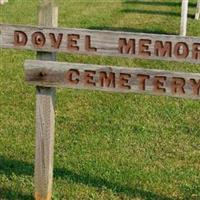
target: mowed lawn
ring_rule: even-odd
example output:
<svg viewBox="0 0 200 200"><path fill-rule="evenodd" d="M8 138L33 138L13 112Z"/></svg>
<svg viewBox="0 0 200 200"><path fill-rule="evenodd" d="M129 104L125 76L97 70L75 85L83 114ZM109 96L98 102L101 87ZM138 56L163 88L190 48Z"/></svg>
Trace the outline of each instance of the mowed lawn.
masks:
<svg viewBox="0 0 200 200"><path fill-rule="evenodd" d="M56 131L53 200L188 200L200 200L200 101L132 94L117 94L79 90L57 89L56 120ZM35 53L27 51L1 50L0 57L0 188L0 200L24 200L33 199L34 184L33 183L35 140L35 88L27 85L24 81L23 62L27 59L35 59ZM180 14L180 0L131 0L127 1L113 0L58 0L59 12L59 27L68 27L117 30L139 32L169 34L179 34ZM165 62L123 58L97 56L93 57L58 54L58 60L72 62L161 69L189 72L200 72L200 65L194 65L186 63ZM10 0L6 5L0 7L0 23L23 24L37 25L37 9L39 0ZM188 28L188 36L200 36L200 21L194 21L195 5L196 0L190 0Z"/></svg>

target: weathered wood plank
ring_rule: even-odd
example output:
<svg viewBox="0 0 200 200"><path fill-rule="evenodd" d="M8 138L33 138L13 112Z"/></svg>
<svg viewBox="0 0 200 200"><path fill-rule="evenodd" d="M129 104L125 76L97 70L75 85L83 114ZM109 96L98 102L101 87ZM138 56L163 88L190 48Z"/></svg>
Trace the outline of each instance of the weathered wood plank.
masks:
<svg viewBox="0 0 200 200"><path fill-rule="evenodd" d="M197 3L197 8L195 16L195 19L198 20L200 16L200 0L198 0Z"/></svg>
<svg viewBox="0 0 200 200"><path fill-rule="evenodd" d="M36 145L35 168L35 174L34 178L35 186L35 200L51 200L52 188L53 167L54 137L55 116L54 112L55 104L54 106L55 91L56 90L52 88L42 87L37 86L36 91Z"/></svg>
<svg viewBox="0 0 200 200"><path fill-rule="evenodd" d="M171 35L164 35L140 33L95 30L63 28L52 28L38 27L24 26L4 25L0 25L1 35L0 42L1 40L0 47L5 48L11 48L33 50L51 52L63 52L75 54L97 55L112 56L119 56L133 58L149 59L158 60L179 61L200 64L200 37L187 37Z"/></svg>
<svg viewBox="0 0 200 200"><path fill-rule="evenodd" d="M52 195L53 170L54 143L55 116L55 92L56 94L55 88L47 87L43 87L37 86L36 89L36 146L35 169L35 174L34 178L35 182L35 200L50 200ZM44 26L57 27L57 22L58 8L53 5L53 1L43 0L43 3L39 9L39 15L38 17L39 25ZM55 53L45 52L37 52L37 59L42 60L56 60L56 56Z"/></svg>
<svg viewBox="0 0 200 200"><path fill-rule="evenodd" d="M65 63L59 62L25 61L25 78L28 83L35 85L55 87L63 87L79 89L99 90L103 91L118 92L132 92L144 94L161 95L177 97L196 99L200 99L200 73L187 73L145 69L103 66L84 64Z"/></svg>

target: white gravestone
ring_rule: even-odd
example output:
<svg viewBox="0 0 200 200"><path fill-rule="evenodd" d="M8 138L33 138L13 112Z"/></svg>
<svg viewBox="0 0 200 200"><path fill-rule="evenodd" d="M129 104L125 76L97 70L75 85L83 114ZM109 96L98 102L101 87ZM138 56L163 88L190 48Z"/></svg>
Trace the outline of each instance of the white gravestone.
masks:
<svg viewBox="0 0 200 200"><path fill-rule="evenodd" d="M3 4L8 2L8 0L0 0L0 4L3 5Z"/></svg>

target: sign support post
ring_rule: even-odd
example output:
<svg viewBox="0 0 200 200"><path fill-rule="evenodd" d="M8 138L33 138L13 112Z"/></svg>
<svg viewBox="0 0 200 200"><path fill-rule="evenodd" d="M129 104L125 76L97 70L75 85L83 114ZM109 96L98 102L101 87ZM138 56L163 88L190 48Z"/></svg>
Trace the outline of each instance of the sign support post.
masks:
<svg viewBox="0 0 200 200"><path fill-rule="evenodd" d="M182 0L181 16L181 20L180 33L181 36L186 36L187 30L187 25L188 9L188 4L189 4L188 0Z"/></svg>
<svg viewBox="0 0 200 200"><path fill-rule="evenodd" d="M197 5L197 10L195 15L195 19L198 20L200 16L200 0L198 0Z"/></svg>
<svg viewBox="0 0 200 200"><path fill-rule="evenodd" d="M50 200L52 193L53 171L54 144L55 117L55 96L56 92L55 88L47 87L43 87L37 86L36 89L36 139L35 172L34 178L35 184L35 200ZM53 0L44 0L39 10L39 14L38 18L40 26L57 27L58 17L58 8L53 5ZM37 52L37 60L44 60L55 61L56 57L55 53L43 52ZM38 34L38 38L36 38L36 42L37 42L39 46L42 41Z"/></svg>

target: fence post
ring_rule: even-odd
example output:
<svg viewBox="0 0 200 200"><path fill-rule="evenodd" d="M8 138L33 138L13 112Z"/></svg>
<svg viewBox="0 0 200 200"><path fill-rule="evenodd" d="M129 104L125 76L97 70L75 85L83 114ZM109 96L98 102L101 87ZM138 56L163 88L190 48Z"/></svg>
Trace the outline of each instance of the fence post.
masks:
<svg viewBox="0 0 200 200"><path fill-rule="evenodd" d="M200 0L198 0L197 3L197 10L195 15L195 19L198 20L200 16Z"/></svg>
<svg viewBox="0 0 200 200"><path fill-rule="evenodd" d="M55 98L56 90L53 88L41 87L37 86L36 89L36 139L35 172L34 176L35 190L35 200L50 200L52 195L53 171L54 144L55 115ZM53 0L44 0L39 8L38 20L39 26L53 27L57 27L58 17L58 8L54 6ZM56 57L55 53L41 52L37 51L37 59L42 60L46 60L55 61ZM39 47L43 41L40 34L35 36L36 43Z"/></svg>
<svg viewBox="0 0 200 200"><path fill-rule="evenodd" d="M182 0L181 16L181 20L180 31L180 35L182 36L186 36L187 30L187 25L188 9L188 0Z"/></svg>

